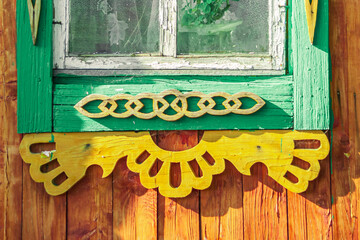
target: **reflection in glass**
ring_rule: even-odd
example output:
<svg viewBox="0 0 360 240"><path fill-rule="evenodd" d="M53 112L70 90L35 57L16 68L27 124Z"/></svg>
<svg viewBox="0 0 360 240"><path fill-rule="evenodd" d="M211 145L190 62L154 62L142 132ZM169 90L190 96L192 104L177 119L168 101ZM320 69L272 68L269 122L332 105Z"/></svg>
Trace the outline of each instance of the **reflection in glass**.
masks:
<svg viewBox="0 0 360 240"><path fill-rule="evenodd" d="M159 0L70 0L69 44L69 55L96 54L125 54L148 53L158 52L159 46Z"/></svg>
<svg viewBox="0 0 360 240"><path fill-rule="evenodd" d="M178 4L179 8L178 23L177 48L178 54L184 54L197 53L201 54L212 53L267 53L269 50L269 6L268 1L260 0L179 0Z"/></svg>

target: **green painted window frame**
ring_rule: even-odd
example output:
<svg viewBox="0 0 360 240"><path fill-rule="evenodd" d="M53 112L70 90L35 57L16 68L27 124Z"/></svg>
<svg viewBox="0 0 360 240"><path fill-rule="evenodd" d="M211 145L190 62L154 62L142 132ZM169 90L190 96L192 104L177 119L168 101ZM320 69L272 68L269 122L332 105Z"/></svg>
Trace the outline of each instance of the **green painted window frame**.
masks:
<svg viewBox="0 0 360 240"><path fill-rule="evenodd" d="M99 77L59 75L53 77L52 49L53 5L52 1L42 1L40 20L36 46L32 41L27 5L26 1L17 1L17 35L18 99L18 133L60 132L105 131L138 130L190 130L249 129L253 130L262 129L328 130L330 126L330 95L329 91L330 79L329 30L329 13L328 0L319 0L317 23L314 41L314 45L310 43L308 31L304 1L298 0L288 0L288 14L287 68L286 75L280 76L203 76L197 75L177 76L103 76ZM223 91L231 94L247 91L255 93L264 99L266 104L262 109L251 115L238 115L212 116L207 114L199 118L191 119L185 117L175 122L170 122L157 118L149 120L138 119L134 117L123 119L108 117L101 119L91 119L82 115L72 106L87 95L92 93L103 94L111 96L117 94L112 90L125 87L132 96L142 92L159 93L164 90L175 89L182 91L200 91L204 93Z"/></svg>

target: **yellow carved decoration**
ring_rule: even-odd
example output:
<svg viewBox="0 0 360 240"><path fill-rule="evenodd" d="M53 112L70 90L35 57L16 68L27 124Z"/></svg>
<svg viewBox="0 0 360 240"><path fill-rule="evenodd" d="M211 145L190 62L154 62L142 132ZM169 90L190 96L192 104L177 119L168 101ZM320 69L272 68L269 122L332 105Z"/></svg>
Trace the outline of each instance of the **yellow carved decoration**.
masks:
<svg viewBox="0 0 360 240"><path fill-rule="evenodd" d="M305 0L305 7L307 20L309 35L310 41L313 45L315 30L317 18L318 6L318 0Z"/></svg>
<svg viewBox="0 0 360 240"><path fill-rule="evenodd" d="M168 121L175 121L185 116L191 118L197 118L202 116L207 113L213 115L226 115L232 113L237 114L248 115L254 113L265 105L265 101L255 94L248 92L241 92L233 95L223 92L218 92L209 94L205 94L200 92L194 92L182 93L177 90L168 90L159 94L149 93L143 93L136 96L125 94L120 94L110 97L98 94L93 94L84 98L73 107L82 114L90 118L103 118L110 115L116 118L127 118L131 116L135 116L142 119L151 119L157 116L162 119ZM97 107L102 111L99 113L91 113L83 108L86 104L99 100L103 102ZM152 111L149 113L144 113L140 111L144 106L140 99L152 99L153 101ZM188 111L188 98L192 97L200 98L197 104L199 111ZM250 98L257 102L252 108L246 109L241 109L242 103L240 100L242 98ZM216 103L213 97L222 97L226 99L222 104L225 109L220 110L214 109ZM114 112L118 107L116 101L125 100L127 101L124 106L127 111L120 113ZM166 114L165 111L170 107L177 112L173 115ZM171 95L176 97L170 104L164 97Z"/></svg>
<svg viewBox="0 0 360 240"><path fill-rule="evenodd" d="M33 5L32 0L27 0L28 9L30 21L30 25L32 36L33 43L35 46L38 32L39 21L40 17L41 5L41 0L35 0L35 5Z"/></svg>
<svg viewBox="0 0 360 240"><path fill-rule="evenodd" d="M202 190L208 188L211 184L213 175L222 173L225 168L225 159L231 162L241 174L250 175L250 167L259 161L267 166L269 176L288 189L298 193L306 190L309 182L317 177L320 170L319 160L323 159L328 155L330 147L326 135L321 131L206 131L202 139L198 145L189 150L174 152L161 149L153 141L148 132L68 133L58 133L30 134L25 136L20 146L20 153L25 162L30 164L30 174L35 181L44 183L47 192L52 195L58 195L67 191L84 176L88 167L92 165L100 165L103 170L103 177L108 176L113 170L117 161L126 156L127 165L130 170L139 174L142 185L149 189L158 188L161 195L169 197L184 197L190 194L193 188ZM56 142L56 151L49 153L31 153L30 148L31 144ZM170 180L170 168L173 163L179 163L181 168L181 184L177 187L172 186ZM316 149L295 149L295 140L316 140L320 142L320 147ZM41 171L41 166L55 160L56 158L60 166L46 173ZM188 163L195 159L203 173L201 177L197 177ZM292 164L294 156L299 158L311 165L307 170ZM163 163L157 174L151 175L150 170L157 158ZM53 180L64 172L68 178L59 185L54 185ZM146 160L140 163L136 160L146 151L149 155ZM285 177L288 172L297 177L298 182L294 182ZM212 157L214 162L208 161L208 154Z"/></svg>

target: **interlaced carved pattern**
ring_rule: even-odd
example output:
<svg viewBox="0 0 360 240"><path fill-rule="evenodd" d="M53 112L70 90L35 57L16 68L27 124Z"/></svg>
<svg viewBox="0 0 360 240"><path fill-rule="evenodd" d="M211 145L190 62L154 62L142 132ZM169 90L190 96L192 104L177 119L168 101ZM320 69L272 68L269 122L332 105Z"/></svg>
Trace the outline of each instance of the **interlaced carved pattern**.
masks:
<svg viewBox="0 0 360 240"><path fill-rule="evenodd" d="M168 121L175 121L185 116L191 118L197 118L207 114L219 116L220 115L226 115L231 113L245 115L253 114L265 105L265 101L256 94L248 92L240 92L232 95L224 92L218 92L207 94L199 92L194 92L182 93L177 90L167 90L158 94L150 93L142 93L135 96L127 94L120 94L110 97L98 94L92 94L84 98L75 105L74 108L84 115L90 118L103 118L109 116L109 115L116 118L127 118L131 116L135 116L141 119L151 119L157 116L162 119ZM91 102L100 100L102 101L98 108L102 111L99 113L91 113L84 108L85 105ZM153 110L148 113L141 112L145 105L140 101L143 99L151 99L153 102L152 106ZM195 111L188 111L189 103L188 98L201 98L197 103L199 110ZM249 98L255 101L256 103L253 107L246 109L241 108L242 105L241 98ZM126 111L121 113L115 112L119 106L116 101L120 101L125 100L127 101L124 106ZM216 97L221 97L226 99L222 102L223 109L213 109L217 104L214 99ZM165 112L170 106L176 113L172 115L168 114ZM164 98L167 96L175 96L175 99L170 103Z"/></svg>

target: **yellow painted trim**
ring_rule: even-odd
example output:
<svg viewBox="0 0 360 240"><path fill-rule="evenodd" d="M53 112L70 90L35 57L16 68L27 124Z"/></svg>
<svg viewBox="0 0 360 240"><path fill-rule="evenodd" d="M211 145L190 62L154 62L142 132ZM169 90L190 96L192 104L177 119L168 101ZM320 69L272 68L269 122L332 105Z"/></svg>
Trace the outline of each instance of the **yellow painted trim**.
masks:
<svg viewBox="0 0 360 240"><path fill-rule="evenodd" d="M206 131L202 139L198 145L189 150L174 152L161 149L153 141L148 132L112 132L90 133L54 133L32 134L25 135L20 146L20 153L25 162L31 164L30 173L35 182L43 182L48 193L52 195L58 195L66 192L85 175L87 168L92 165L98 165L103 168L103 178L111 174L118 160L127 156L127 165L130 170L139 174L142 185L149 189L158 188L161 195L168 197L184 197L190 194L193 188L202 190L208 188L211 184L213 175L222 173L225 168L224 158L231 162L241 174L250 175L250 169L253 164L260 162L267 166L269 176L291 191L298 193L306 190L309 182L317 177L320 170L319 160L324 159L328 154L330 150L329 142L326 135L321 131L274 131ZM56 151L50 154L30 153L31 144L56 142ZM176 188L170 184L170 167L172 163L180 163L181 171L181 184ZM294 140L320 140L320 147L316 149L295 149ZM56 159L61 166L51 171L46 173L41 172L40 167ZM196 177L188 163L194 159L196 160L203 173L203 177ZM303 169L292 164L294 156L310 164L310 169ZM156 176L150 176L150 170L157 159L161 160L163 164ZM66 173L68 179L59 185L54 185L52 180L62 173ZM285 177L287 171L299 178L297 183L292 182ZM150 155L142 164L136 161L146 150ZM202 156L206 153L210 154L216 162L212 165Z"/></svg>
<svg viewBox="0 0 360 240"><path fill-rule="evenodd" d="M310 1L311 0L305 0L305 7L307 20L309 35L310 40L311 44L313 44L315 31L317 18L318 6L318 0L312 0L311 4Z"/></svg>
<svg viewBox="0 0 360 240"><path fill-rule="evenodd" d="M30 21L30 25L32 36L33 43L35 46L38 32L39 21L40 17L41 5L41 0L35 0L35 6L33 5L32 0L27 0L28 9Z"/></svg>

